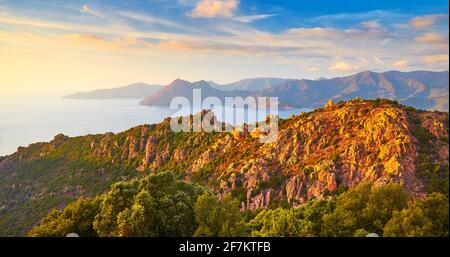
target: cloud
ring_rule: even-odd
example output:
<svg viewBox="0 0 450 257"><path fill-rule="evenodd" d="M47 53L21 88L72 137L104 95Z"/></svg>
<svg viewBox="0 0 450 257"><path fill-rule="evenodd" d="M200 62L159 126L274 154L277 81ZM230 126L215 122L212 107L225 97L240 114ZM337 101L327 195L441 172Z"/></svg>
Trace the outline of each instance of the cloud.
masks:
<svg viewBox="0 0 450 257"><path fill-rule="evenodd" d="M383 60L375 56L373 56L372 59L375 64L384 66L385 64Z"/></svg>
<svg viewBox="0 0 450 257"><path fill-rule="evenodd" d="M448 36L445 36L437 33L433 33L429 32L431 33L426 33L422 35L415 38L416 41L420 43L443 43L448 42Z"/></svg>
<svg viewBox="0 0 450 257"><path fill-rule="evenodd" d="M102 14L92 9L87 5L83 5L80 11L83 13L91 15L98 17L105 17Z"/></svg>
<svg viewBox="0 0 450 257"><path fill-rule="evenodd" d="M361 27L368 30L373 30L382 28L382 25L380 24L376 21L366 21L368 22L363 22L361 23Z"/></svg>
<svg viewBox="0 0 450 257"><path fill-rule="evenodd" d="M273 14L257 14L259 15L255 15L239 16L233 17L232 20L245 23L249 23L260 20L268 18L274 16Z"/></svg>
<svg viewBox="0 0 450 257"><path fill-rule="evenodd" d="M107 40L101 37L93 35L87 34L68 34L63 36L63 39L80 45L88 46L96 48L107 49L112 50L110 49L115 49L119 48L118 45L114 44Z"/></svg>
<svg viewBox="0 0 450 257"><path fill-rule="evenodd" d="M63 35L63 39L79 46L92 48L101 50L114 51L121 50L140 49L144 49L153 46L153 44L147 42L136 38L131 38L115 37L111 39L89 34L67 34Z"/></svg>
<svg viewBox="0 0 450 257"><path fill-rule="evenodd" d="M423 57L424 62L429 65L437 64L441 64L444 63L448 64L449 60L449 55L447 54L441 54L439 55L435 55L427 56Z"/></svg>
<svg viewBox="0 0 450 257"><path fill-rule="evenodd" d="M328 69L335 71L348 71L357 70L359 67L343 61L338 61L334 63L333 63L331 67Z"/></svg>
<svg viewBox="0 0 450 257"><path fill-rule="evenodd" d="M448 15L446 14L436 14L432 15L420 16L415 17L410 20L410 25L415 28L418 29L424 29L432 27L437 22L441 19L448 17Z"/></svg>
<svg viewBox="0 0 450 257"><path fill-rule="evenodd" d="M317 16L310 19L313 22L318 22L322 24L332 24L337 22L346 21L353 21L351 22L358 21L378 19L383 20L394 19L398 19L402 18L407 15L401 13L392 11L384 10L374 10L372 11L356 13L337 13L326 15Z"/></svg>
<svg viewBox="0 0 450 257"><path fill-rule="evenodd" d="M190 16L198 18L204 18L225 17L231 17L235 15L235 11L239 4L239 0L201 0L194 9L191 11Z"/></svg>
<svg viewBox="0 0 450 257"><path fill-rule="evenodd" d="M3 13L0 13L0 23L16 25L28 27L44 28L53 29L65 29L68 27L61 23L57 23L41 20L36 20L24 18L16 17L8 17L7 15L3 15Z"/></svg>
<svg viewBox="0 0 450 257"><path fill-rule="evenodd" d="M288 35L295 36L302 38L311 38L329 40L343 39L344 40L351 39L349 40L355 39L368 40L378 38L383 38L385 35L384 31L379 29L374 30L360 29L348 28L350 29L341 29L331 28L318 27L314 28L296 28L288 29L286 32Z"/></svg>
<svg viewBox="0 0 450 257"><path fill-rule="evenodd" d="M316 67L308 67L306 70L309 72L316 72L320 70Z"/></svg>
<svg viewBox="0 0 450 257"><path fill-rule="evenodd" d="M393 63L392 64L393 67L401 69L407 68L409 65L409 61L405 60L399 60Z"/></svg>
<svg viewBox="0 0 450 257"><path fill-rule="evenodd" d="M260 20L268 18L274 16L274 14L264 14L242 15L236 15L237 8L239 7L239 0L201 0L196 6L189 14L189 16L197 18L216 18L214 17L228 18L233 21L245 23L251 23Z"/></svg>
<svg viewBox="0 0 450 257"><path fill-rule="evenodd" d="M170 41L165 41L159 42L156 46L162 49L167 50L173 50L186 52L193 51L207 53L221 53L243 55L241 54L262 55L278 54L298 52L306 49L301 47L295 46L273 46L267 45L245 44L229 43L193 40L190 41L172 40Z"/></svg>
<svg viewBox="0 0 450 257"><path fill-rule="evenodd" d="M184 28L184 27L176 22L169 20L157 17L151 16L147 14L146 15L138 13L132 12L122 11L124 12L119 12L118 14L123 17L129 19L142 22L149 24L157 24L167 26L167 27Z"/></svg>
<svg viewBox="0 0 450 257"><path fill-rule="evenodd" d="M199 59L230 57L225 60L238 62L247 58L251 61L254 56L275 63L301 64L303 71L336 73L363 69L373 70L405 66L400 60L409 60L409 67L423 69L444 67L445 57L433 56L448 52L448 45L440 44L417 44L424 42L435 42L439 41L435 34L441 30L435 27L432 33L419 33L410 29L397 29L385 20L372 17L339 27L329 26L303 27L288 27L284 30L278 31L265 30L247 23L253 21L269 17L268 15L240 15L237 4L231 16L203 21L185 18L182 23L176 17L166 16L162 18L145 12L130 10L105 9L105 18L109 22L100 24L83 19L83 23L68 18L56 19L26 17L0 11L0 26L4 26L10 31L18 31L17 35L26 34L40 36L42 45L48 42L67 47L67 51L91 48L107 51L125 53L129 56L155 55L171 56L175 59L196 56L194 63ZM5 31L5 38L21 48L25 43L32 44L33 40L21 40L10 38L12 33ZM196 8L197 1L188 7L183 7L189 10ZM407 24L411 17L405 17L402 24ZM448 33L440 32L442 36L448 38ZM84 16L77 9L77 16ZM180 29L169 29L175 27Z"/></svg>

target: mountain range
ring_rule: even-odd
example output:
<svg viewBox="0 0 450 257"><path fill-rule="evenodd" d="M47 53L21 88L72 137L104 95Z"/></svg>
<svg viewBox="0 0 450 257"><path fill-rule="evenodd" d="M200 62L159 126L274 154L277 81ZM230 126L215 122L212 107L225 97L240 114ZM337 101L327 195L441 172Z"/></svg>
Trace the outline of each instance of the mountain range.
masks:
<svg viewBox="0 0 450 257"><path fill-rule="evenodd" d="M449 107L449 71L440 72L422 71L406 72L392 71L381 73L367 71L350 76L328 79L308 80L304 79L298 80L268 79L260 78L244 80L222 86L214 83L204 81L193 83L187 82L171 84L163 88L153 95L148 96L141 104L150 105L168 106L172 96L183 96L192 100L192 88L199 88L200 83L205 96L215 96L221 99L228 96L278 97L279 108L314 108L324 105L328 99L332 99L336 101L352 99L358 97L365 99L373 99L380 98L398 101L403 104L426 110L437 110L446 111Z"/></svg>
<svg viewBox="0 0 450 257"><path fill-rule="evenodd" d="M391 71L379 73L367 71L348 76L328 79L324 78L315 80L299 79L261 78L246 79L227 84L221 85L211 81L205 81L191 82L178 79L166 86L148 85L140 83L114 89L106 89L85 93L78 93L64 97L67 98L96 99L107 98L140 98L143 105L168 106L173 97L182 96L192 101L193 89L202 89L202 97L215 96L222 100L226 97L240 97L255 96L278 97L279 108L313 108L321 106L331 99L336 101L353 99L355 97L360 97L364 99L373 99L380 98L398 101L403 104L426 110L432 110L449 111L449 70L440 72L426 71L415 71L409 72Z"/></svg>

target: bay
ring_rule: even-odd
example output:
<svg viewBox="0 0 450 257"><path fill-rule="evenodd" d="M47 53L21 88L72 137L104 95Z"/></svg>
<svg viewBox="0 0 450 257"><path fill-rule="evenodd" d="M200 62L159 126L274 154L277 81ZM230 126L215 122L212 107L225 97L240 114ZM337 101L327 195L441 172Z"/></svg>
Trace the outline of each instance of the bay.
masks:
<svg viewBox="0 0 450 257"><path fill-rule="evenodd" d="M64 99L57 97L4 97L0 96L0 156L14 153L19 146L25 146L35 142L46 142L52 140L55 135L59 133L71 136L112 132L116 133L141 124L151 124L160 122L165 118L177 114L188 115L192 110L182 110L178 112L167 107L147 106L139 105L140 99L89 100ZM237 125L243 121L248 122L255 122L253 118L233 122L233 109L229 107L223 107L223 116L218 115L218 119ZM311 109L291 109L278 111L281 118L286 118L293 114L309 111ZM256 120L263 120L259 116Z"/></svg>

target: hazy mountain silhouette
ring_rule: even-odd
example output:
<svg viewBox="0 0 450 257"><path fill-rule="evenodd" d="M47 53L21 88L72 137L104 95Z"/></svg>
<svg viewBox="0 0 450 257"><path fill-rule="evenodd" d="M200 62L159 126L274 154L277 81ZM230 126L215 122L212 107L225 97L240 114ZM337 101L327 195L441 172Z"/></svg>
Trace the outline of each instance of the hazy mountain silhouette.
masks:
<svg viewBox="0 0 450 257"><path fill-rule="evenodd" d="M127 99L131 99L135 98L137 99L141 99L145 97L154 93L163 87L159 85L150 85L143 83L134 83L129 85L121 87L109 89L99 89L94 91L88 92L79 92L69 95L62 97L69 99Z"/></svg>

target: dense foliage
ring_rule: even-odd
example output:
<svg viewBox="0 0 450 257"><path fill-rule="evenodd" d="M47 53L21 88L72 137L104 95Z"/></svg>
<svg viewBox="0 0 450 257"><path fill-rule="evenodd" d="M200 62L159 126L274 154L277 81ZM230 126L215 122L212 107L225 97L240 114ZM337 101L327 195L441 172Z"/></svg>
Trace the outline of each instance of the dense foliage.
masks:
<svg viewBox="0 0 450 257"><path fill-rule="evenodd" d="M239 202L235 199L233 199L228 195L221 201L216 197L209 193L205 193L200 197L199 197L194 207L196 221L198 225L198 227L193 236L219 236L223 237L236 236L246 236L245 225L242 214L239 209Z"/></svg>
<svg viewBox="0 0 450 257"><path fill-rule="evenodd" d="M279 208L263 210L256 210L246 214L239 209L239 202L229 194L221 199L200 187L177 179L171 172L164 172L150 175L138 181L115 183L109 192L96 198L81 198L69 205L62 211L53 210L34 228L28 234L32 236L64 236L69 233L74 232L82 236L263 236L282 236L286 237L299 236L365 236L369 233L374 232L384 236L449 236L449 225L448 198L440 193L434 193L422 199L412 200L400 184L389 184L378 187L368 183L364 183L340 195L334 200L316 200L298 208Z"/></svg>
<svg viewBox="0 0 450 257"><path fill-rule="evenodd" d="M198 197L203 190L201 187L175 179L172 173L165 172L150 175L140 180L134 180L130 182L119 182L113 185L109 192L93 200L89 198L85 199L81 198L62 211L52 210L49 215L42 220L41 224L31 230L29 234L33 236L63 236L71 232L76 232L81 236L187 236L193 234L196 227L193 207Z"/></svg>
<svg viewBox="0 0 450 257"><path fill-rule="evenodd" d="M439 193L434 193L423 199L413 202L405 209L401 211L395 211L392 219L388 222L384 228L384 236L442 236L449 237L449 201L445 196Z"/></svg>
<svg viewBox="0 0 450 257"><path fill-rule="evenodd" d="M97 214L100 212L100 206L103 196L92 198L81 198L70 204L62 211L54 209L42 220L41 225L34 228L29 232L29 235L34 236L62 236L71 233L76 233L87 237L96 236L98 235L93 227L93 223Z"/></svg>

